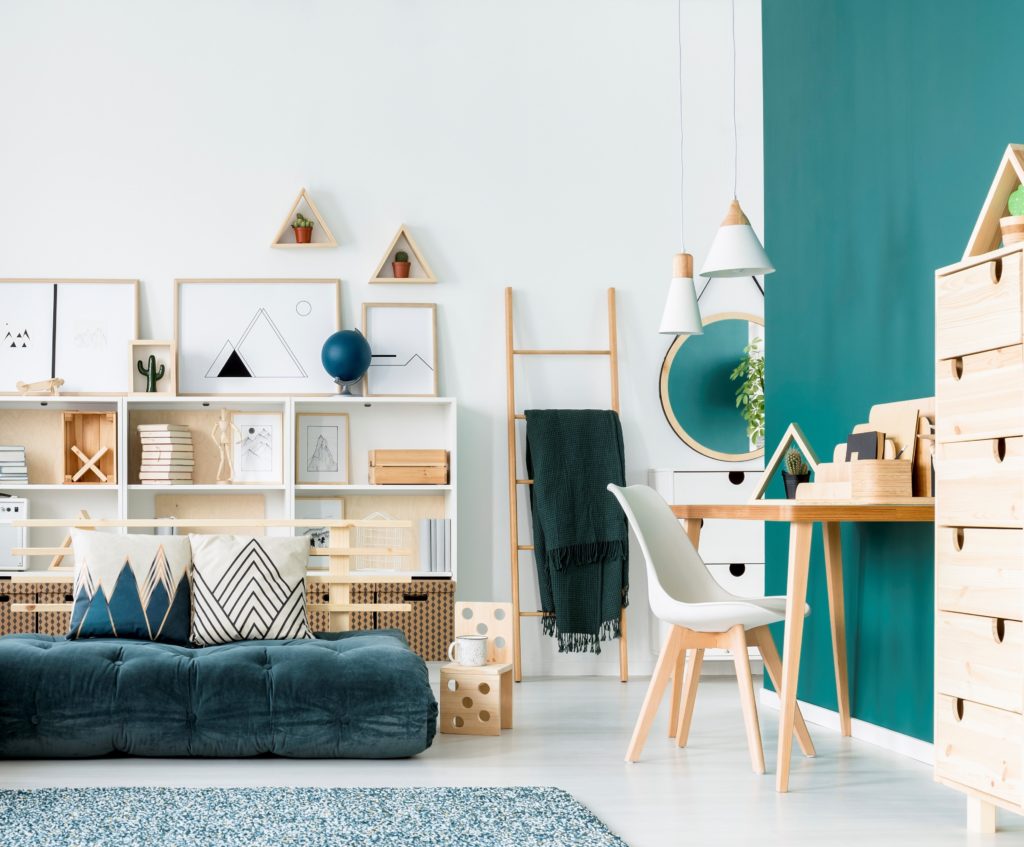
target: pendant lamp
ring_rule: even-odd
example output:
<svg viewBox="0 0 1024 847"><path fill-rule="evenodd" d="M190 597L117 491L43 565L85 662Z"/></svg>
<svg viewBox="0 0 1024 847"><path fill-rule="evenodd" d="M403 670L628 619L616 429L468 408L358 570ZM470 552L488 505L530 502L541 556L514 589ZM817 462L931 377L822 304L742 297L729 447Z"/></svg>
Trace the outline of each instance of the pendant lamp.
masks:
<svg viewBox="0 0 1024 847"><path fill-rule="evenodd" d="M736 196L738 165L738 137L736 113L736 47L735 24L735 0L732 0L732 97L734 144L734 176L733 197L727 213L716 234L700 272L705 277L735 277L763 275L774 272L774 268L761 242L743 211Z"/></svg>
<svg viewBox="0 0 1024 847"><path fill-rule="evenodd" d="M693 256L685 251L674 255L672 277L659 331L663 334L682 335L703 335L703 326L693 278ZM679 91L680 165L680 218L682 242L685 246L683 123L682 59L681 0L677 0L678 77Z"/></svg>

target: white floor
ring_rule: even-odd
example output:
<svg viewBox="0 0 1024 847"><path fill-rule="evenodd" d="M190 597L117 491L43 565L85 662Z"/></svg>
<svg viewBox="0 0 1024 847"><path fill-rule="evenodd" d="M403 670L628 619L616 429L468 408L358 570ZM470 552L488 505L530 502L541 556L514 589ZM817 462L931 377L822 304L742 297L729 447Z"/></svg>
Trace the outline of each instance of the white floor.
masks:
<svg viewBox="0 0 1024 847"><path fill-rule="evenodd" d="M757 777L750 770L734 679L710 678L702 682L689 748L679 751L667 737L665 707L639 764L626 765L621 758L648 681L644 678L625 685L609 678L527 680L516 688L516 728L496 738L439 735L430 751L412 760L374 762L270 759L221 761L129 759L0 763L0 788L147 785L222 786L274 785L363 786L554 785L573 793L632 847L663 845L865 845L869 847L1024 844L1024 819L1000 811L1000 833L995 836L969 836L964 829L964 803L960 795L933 782L930 768L899 755L811 726L819 757L808 760L795 755L789 795L775 794L773 774ZM770 771L774 771L776 713L762 707L762 732Z"/></svg>

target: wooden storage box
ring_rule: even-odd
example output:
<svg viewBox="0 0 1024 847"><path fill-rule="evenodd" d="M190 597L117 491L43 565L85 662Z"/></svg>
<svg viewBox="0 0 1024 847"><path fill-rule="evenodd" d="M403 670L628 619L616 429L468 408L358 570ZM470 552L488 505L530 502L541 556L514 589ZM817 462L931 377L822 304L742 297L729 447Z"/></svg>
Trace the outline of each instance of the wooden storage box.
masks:
<svg viewBox="0 0 1024 847"><path fill-rule="evenodd" d="M1021 712L1024 705L1024 625L1019 621L939 611L936 623L936 690L941 693L1009 711Z"/></svg>
<svg viewBox="0 0 1024 847"><path fill-rule="evenodd" d="M975 265L938 277L936 299L936 357L942 360L986 350L1022 344L1021 252L1015 252L998 258L980 261Z"/></svg>
<svg viewBox="0 0 1024 847"><path fill-rule="evenodd" d="M376 612L376 629L397 628L404 632L412 650L427 661L447 661L447 648L454 637L454 604L455 582L448 580L423 579L404 584L384 583L371 586L376 594L376 602L394 604L409 604L413 609L409 612Z"/></svg>
<svg viewBox="0 0 1024 847"><path fill-rule="evenodd" d="M370 450L369 455L369 484L413 484L444 485L448 483L448 452L444 450Z"/></svg>
<svg viewBox="0 0 1024 847"><path fill-rule="evenodd" d="M116 484L117 480L117 412L63 412L63 431L64 483Z"/></svg>
<svg viewBox="0 0 1024 847"><path fill-rule="evenodd" d="M1024 437L1011 437L938 444L936 455L937 491L936 522L945 526L1010 527L1024 527Z"/></svg>
<svg viewBox="0 0 1024 847"><path fill-rule="evenodd" d="M1010 436L1024 434L1024 347L1017 345L938 361L936 375L937 413L936 436L941 441L976 439L997 436Z"/></svg>
<svg viewBox="0 0 1024 847"><path fill-rule="evenodd" d="M935 539L936 561L936 597L939 610L1024 621L1024 529L970 528L937 526Z"/></svg>
<svg viewBox="0 0 1024 847"><path fill-rule="evenodd" d="M888 500L912 496L912 462L905 460L872 460L862 459L850 463L851 494L854 499L884 502Z"/></svg>

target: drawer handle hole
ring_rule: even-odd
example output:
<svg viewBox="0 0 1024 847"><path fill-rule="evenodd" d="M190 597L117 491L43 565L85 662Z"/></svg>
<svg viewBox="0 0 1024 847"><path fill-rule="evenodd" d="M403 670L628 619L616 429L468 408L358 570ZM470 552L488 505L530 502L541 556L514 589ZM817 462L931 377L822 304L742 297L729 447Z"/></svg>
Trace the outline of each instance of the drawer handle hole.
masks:
<svg viewBox="0 0 1024 847"><path fill-rule="evenodd" d="M993 637L997 643L1002 644L1005 638L1006 620L999 618L993 621Z"/></svg>
<svg viewBox="0 0 1024 847"><path fill-rule="evenodd" d="M995 260L992 268L993 284L999 284L1001 280L1003 269L1003 263L1001 258Z"/></svg>
<svg viewBox="0 0 1024 847"><path fill-rule="evenodd" d="M1006 454L1006 438L999 438L995 440L994 451L997 462L1001 463L1004 461Z"/></svg>
<svg viewBox="0 0 1024 847"><path fill-rule="evenodd" d="M730 471L728 475L729 482L734 485L742 485L745 479L745 472L741 471Z"/></svg>
<svg viewBox="0 0 1024 847"><path fill-rule="evenodd" d="M964 362L962 357L956 357L950 361L953 379L959 382L962 378L964 369Z"/></svg>
<svg viewBox="0 0 1024 847"><path fill-rule="evenodd" d="M964 528L960 527L953 528L953 544L956 551L959 552L963 550L965 535Z"/></svg>
<svg viewBox="0 0 1024 847"><path fill-rule="evenodd" d="M956 698L953 704L955 721L959 722L962 721L964 714L964 702L963 698Z"/></svg>
<svg viewBox="0 0 1024 847"><path fill-rule="evenodd" d="M746 565L742 563L733 563L729 565L730 575L734 577L742 577L746 570Z"/></svg>

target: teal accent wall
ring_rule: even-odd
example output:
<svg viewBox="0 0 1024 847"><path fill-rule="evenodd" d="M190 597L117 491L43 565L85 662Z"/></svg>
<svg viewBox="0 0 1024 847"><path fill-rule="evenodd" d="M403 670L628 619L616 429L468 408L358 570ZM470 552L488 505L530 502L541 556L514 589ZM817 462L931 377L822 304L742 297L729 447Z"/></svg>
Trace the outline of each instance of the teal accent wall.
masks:
<svg viewBox="0 0 1024 847"><path fill-rule="evenodd" d="M933 395L933 271L960 258L1006 143L1024 141L1024 86L1015 83L1020 53L1020 4L993 0L765 0L763 10L766 247L778 271L767 279L767 443L770 449L795 419L823 459L875 403ZM931 526L846 526L843 540L853 717L925 740L932 739L933 549ZM815 535L799 698L829 708L836 708L820 533ZM777 524L767 531L767 590L785 592L788 531Z"/></svg>

